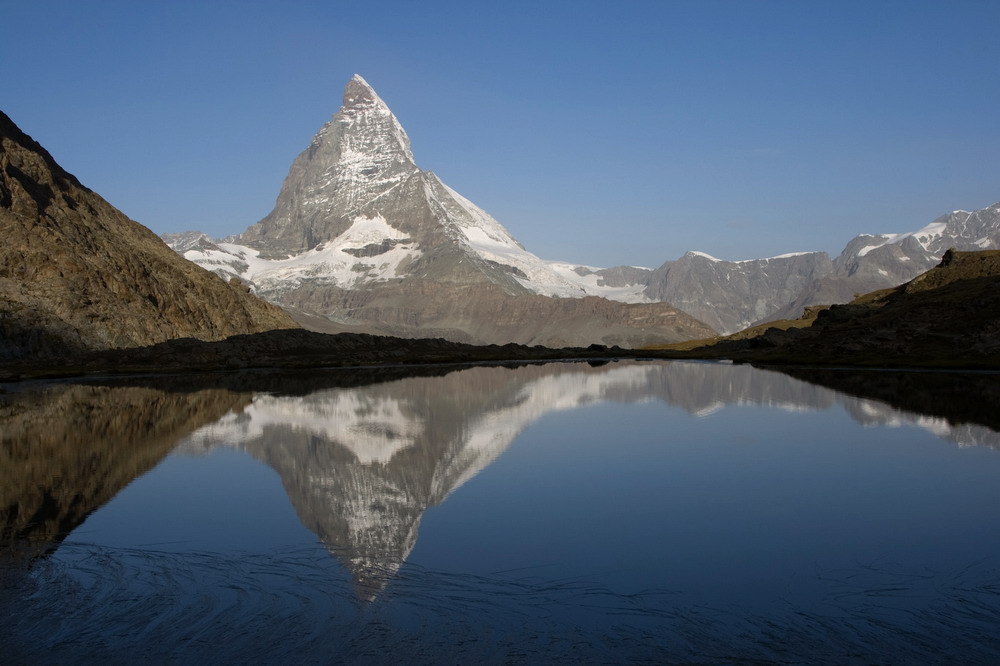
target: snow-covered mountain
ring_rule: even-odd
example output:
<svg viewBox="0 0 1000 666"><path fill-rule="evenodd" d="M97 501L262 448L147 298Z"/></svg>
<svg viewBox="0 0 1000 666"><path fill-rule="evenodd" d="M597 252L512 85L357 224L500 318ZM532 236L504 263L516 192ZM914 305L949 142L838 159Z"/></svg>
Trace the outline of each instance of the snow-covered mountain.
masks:
<svg viewBox="0 0 1000 666"><path fill-rule="evenodd" d="M824 252L796 252L766 259L725 261L694 251L654 269L626 266L606 269L541 259L527 250L496 219L416 165L407 133L383 101L359 75L346 85L342 106L293 163L271 213L240 235L217 241L197 232L164 235L169 245L189 259L229 279L237 276L262 296L298 313L300 321L318 330L360 330L414 337L441 336L465 342L636 345L731 333L758 322L799 314L806 305L849 301L855 293L897 285L932 267L949 246L962 250L1000 248L1000 204L975 212L956 211L915 232L857 237L834 261Z"/></svg>
<svg viewBox="0 0 1000 666"><path fill-rule="evenodd" d="M306 281L351 289L402 278L418 266L446 279L453 277L455 267L427 256L448 244L461 254L453 259L477 262L476 269L516 294L519 286L538 295L563 297L602 296L625 302L648 302L638 286L613 289L574 271L575 266L542 260L528 251L494 218L442 182L434 173L418 169L405 131L384 102L360 76L355 75L346 87L342 109L316 134L309 148L294 161L272 213L240 235L215 247L189 247L182 253L196 262L244 279L266 294L292 289Z"/></svg>
<svg viewBox="0 0 1000 666"><path fill-rule="evenodd" d="M498 221L415 163L408 136L388 107L359 75L346 85L342 108L319 131L308 148L295 159L271 213L240 235L218 242L196 232L164 236L168 243L185 257L228 278L236 277L250 284L261 296L291 308L320 315L337 325L408 336L438 335L462 341L539 343L556 345L602 343L628 346L711 334L712 330L665 303L653 303L642 294L642 285L612 286L568 264L543 261L525 249Z"/></svg>
<svg viewBox="0 0 1000 666"><path fill-rule="evenodd" d="M798 317L806 306L848 302L857 294L903 284L938 264L946 250L953 247L961 251L1000 249L1000 207L999 203L976 211L955 211L939 218L916 231L895 234L861 235L850 241L839 256L832 260L825 252L797 252L770 258L735 261L720 260L703 252L692 251L653 270L626 266L607 269L593 269L587 276L604 285L628 290L639 288L641 296L653 301L667 301L726 335L755 324L776 319Z"/></svg>

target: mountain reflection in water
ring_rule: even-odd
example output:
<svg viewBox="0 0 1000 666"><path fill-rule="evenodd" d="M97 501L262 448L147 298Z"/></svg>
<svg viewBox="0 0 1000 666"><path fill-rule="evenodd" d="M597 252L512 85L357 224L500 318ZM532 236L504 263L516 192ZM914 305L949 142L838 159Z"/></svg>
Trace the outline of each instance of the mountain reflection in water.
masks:
<svg viewBox="0 0 1000 666"><path fill-rule="evenodd" d="M276 471L300 520L348 572L360 603L371 604L394 578L400 590L428 585L434 572L406 575L401 569L416 544L422 516L499 458L527 427L545 415L603 402L643 403L657 400L703 418L731 405L766 407L792 411L827 410L837 405L865 426L915 426L956 444L999 448L997 376L935 373L879 373L874 381L856 380L857 374L827 371L814 379L828 385L848 384L843 393L778 372L718 363L659 363L563 364L424 369L435 376L399 377L402 372L324 372L311 377L246 374L169 381L134 379L125 384L67 384L0 395L0 501L8 592L25 583L18 561L57 549L65 536L128 484L172 451L201 455L222 446L242 450ZM607 590L555 585L547 594L535 588L481 580L464 593L479 612L522 596L537 607L538 598L605 597ZM179 555L122 553L119 564L138 579L175 566ZM335 580L329 566L310 555L284 562L281 569L302 581ZM307 602L310 613L351 613L328 597ZM915 395L936 395L927 414L895 408L888 400L912 409ZM263 561L245 567L247 589L267 589L263 581L248 582L270 566ZM461 579L439 574L442 589L461 585ZM314 620L311 637L323 635L320 620ZM268 608L267 613L292 614L295 609ZM242 568L222 555L222 567ZM490 586L507 601L489 595ZM641 625L648 607L635 618ZM294 650L273 657L291 657Z"/></svg>
<svg viewBox="0 0 1000 666"><path fill-rule="evenodd" d="M822 410L841 404L855 420L865 425L921 427L946 440L963 445L1000 446L1000 434L980 425L952 425L944 418L901 412L881 402L853 397L774 372L713 363L670 363L666 364L616 364L593 367L588 364L554 364L516 368L484 367L464 369L442 377L405 379L356 388L319 390L304 396L256 394L250 404L193 433L179 450L203 451L219 445L241 448L277 471L302 523L319 537L353 574L362 596L370 599L402 564L416 543L421 516L502 454L526 427L548 413L606 401L627 403L659 400L701 417L729 405L755 405L788 410ZM899 382L913 378L892 372Z"/></svg>

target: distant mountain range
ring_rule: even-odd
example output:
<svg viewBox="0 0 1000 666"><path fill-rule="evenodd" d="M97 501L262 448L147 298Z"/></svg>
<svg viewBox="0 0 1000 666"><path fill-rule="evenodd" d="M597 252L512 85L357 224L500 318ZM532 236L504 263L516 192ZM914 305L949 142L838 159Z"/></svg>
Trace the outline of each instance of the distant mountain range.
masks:
<svg viewBox="0 0 1000 666"><path fill-rule="evenodd" d="M965 252L947 250L939 265L898 286L862 294L847 304L836 304L824 309L817 307L798 320L777 322L748 329L691 352L704 357L719 356L745 361L768 363L891 367L964 367L972 369L997 369L1000 364L1000 250Z"/></svg>
<svg viewBox="0 0 1000 666"><path fill-rule="evenodd" d="M846 303L857 295L903 283L934 267L949 248L967 251L1000 248L1000 207L1000 203L974 212L956 211L938 218L918 231L897 234L861 235L850 241L839 256L833 260L824 252L793 253L771 258L736 261L721 260L701 252L690 252L653 270L620 267L595 272L605 283L624 289L641 289L640 294L647 299L668 301L724 334L729 334L762 322L799 316L807 305Z"/></svg>
<svg viewBox="0 0 1000 666"><path fill-rule="evenodd" d="M415 164L405 131L375 92L358 76L345 89L344 105L293 164L272 213L240 235L216 242L198 231L166 236L174 253L149 230L133 222L59 166L48 152L0 113L0 362L153 345L187 337L208 341L299 326L286 312L257 298L252 291L283 307L300 323L320 332L371 332L413 338L443 337L458 342L541 345L560 347L602 344L635 347L706 338L764 321L797 316L806 305L845 302L860 293L898 285L935 266L949 247L965 251L1000 248L1000 203L980 210L951 212L913 233L856 237L835 260L819 252L733 262L693 251L654 270L628 266L603 269L541 260L522 247L496 220Z"/></svg>
<svg viewBox="0 0 1000 666"><path fill-rule="evenodd" d="M198 231L163 235L167 243L185 257L228 278L239 277L265 298L290 309L306 327L327 331L354 330L406 336L440 336L463 342L522 343L558 346L600 343L630 346L698 337L707 325L724 335L770 319L798 316L806 305L846 302L856 294L899 284L934 266L948 247L969 250L1000 248L1000 203L975 212L955 211L912 233L857 236L835 260L823 252L804 252L744 261L723 261L701 252L690 252L655 269L626 266L605 269L538 259L488 214L415 164L407 134L387 106L359 75L345 89L343 105L293 163L272 213L240 235L217 241Z"/></svg>

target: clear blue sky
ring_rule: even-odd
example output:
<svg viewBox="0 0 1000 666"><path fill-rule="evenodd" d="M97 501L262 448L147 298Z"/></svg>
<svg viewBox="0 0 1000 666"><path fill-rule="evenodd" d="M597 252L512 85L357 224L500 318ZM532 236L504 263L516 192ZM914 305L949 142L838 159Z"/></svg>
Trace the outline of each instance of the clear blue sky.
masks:
<svg viewBox="0 0 1000 666"><path fill-rule="evenodd" d="M61 164L127 214L158 232L200 229L216 236L239 232L269 212L292 160L339 105L343 87L354 72L363 75L388 103L410 135L417 162L492 214L539 256L604 266L627 263L654 266L694 248L731 260L813 249L837 252L856 233L910 231L955 208L974 209L1000 201L1000 1L837 1L488 2L183 2L0 0L0 109L49 149Z"/></svg>

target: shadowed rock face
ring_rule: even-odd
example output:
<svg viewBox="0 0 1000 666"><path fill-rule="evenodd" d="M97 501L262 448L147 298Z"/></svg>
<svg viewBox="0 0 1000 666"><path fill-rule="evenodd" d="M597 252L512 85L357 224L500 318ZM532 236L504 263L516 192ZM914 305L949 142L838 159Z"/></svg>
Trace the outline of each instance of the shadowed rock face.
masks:
<svg viewBox="0 0 1000 666"><path fill-rule="evenodd" d="M283 311L252 296L243 285L230 285L211 273L182 260L152 232L128 218L61 168L40 145L18 129L8 117L0 113L0 260L0 359L59 354L82 350L133 347L181 337L217 340L233 335L297 326Z"/></svg>
<svg viewBox="0 0 1000 666"><path fill-rule="evenodd" d="M609 288L587 283L582 275L543 261L525 250L498 221L415 164L408 137L391 111L366 82L356 75L345 88L342 107L319 131L308 148L295 159L271 213L237 237L212 243L196 232L166 236L177 252L220 275L240 277L266 299L327 320L300 317L303 324L326 332L354 331L410 337L441 337L460 342L541 344L548 346L586 346L590 344L633 346L690 339L715 334L708 326L666 303L622 302L601 298Z"/></svg>

